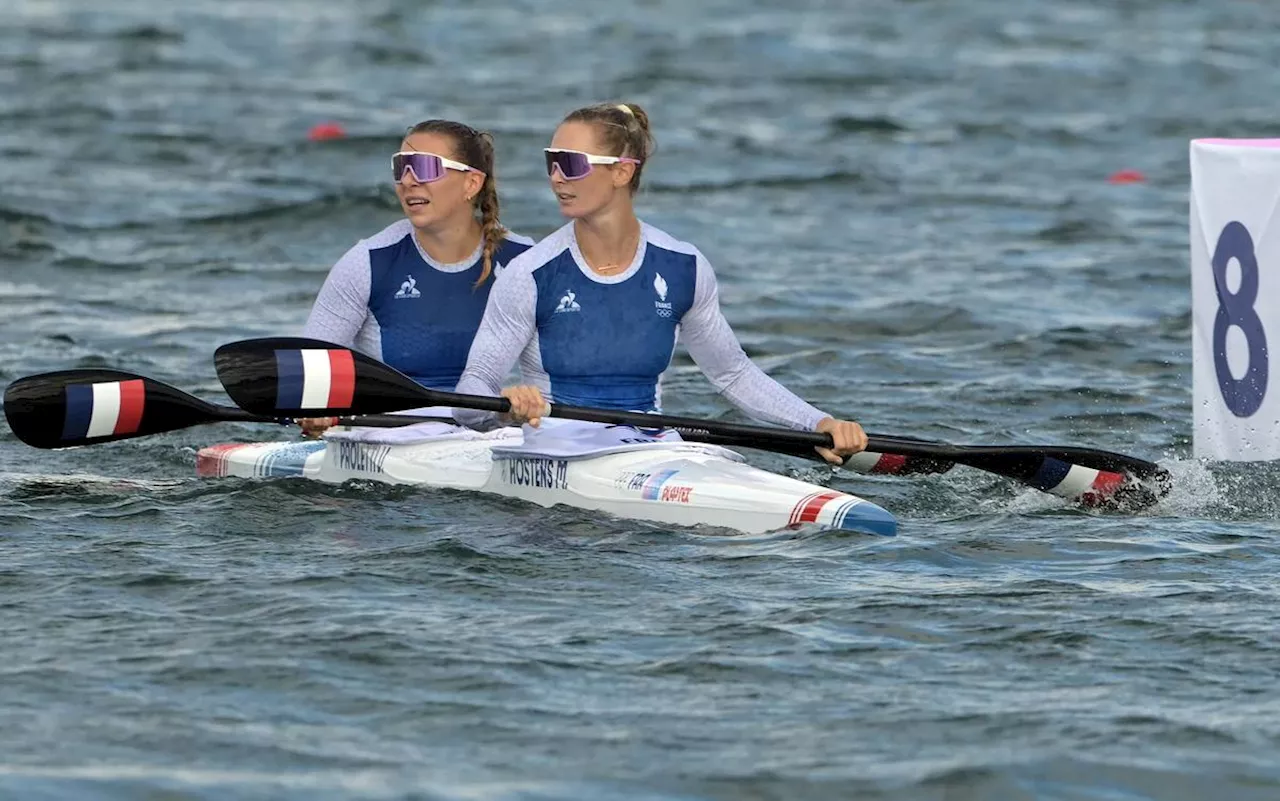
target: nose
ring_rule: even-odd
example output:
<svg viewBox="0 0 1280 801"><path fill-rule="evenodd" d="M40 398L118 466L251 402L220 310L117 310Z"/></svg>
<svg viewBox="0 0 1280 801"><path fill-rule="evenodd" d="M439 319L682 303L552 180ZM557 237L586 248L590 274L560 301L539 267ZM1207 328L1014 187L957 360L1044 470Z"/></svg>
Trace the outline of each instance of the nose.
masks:
<svg viewBox="0 0 1280 801"><path fill-rule="evenodd" d="M399 179L398 183L409 186L416 186L422 183L411 166L406 165ZM409 182L405 184L407 178Z"/></svg>
<svg viewBox="0 0 1280 801"><path fill-rule="evenodd" d="M562 169L558 163L553 163L549 177L553 185L564 183L568 180Z"/></svg>

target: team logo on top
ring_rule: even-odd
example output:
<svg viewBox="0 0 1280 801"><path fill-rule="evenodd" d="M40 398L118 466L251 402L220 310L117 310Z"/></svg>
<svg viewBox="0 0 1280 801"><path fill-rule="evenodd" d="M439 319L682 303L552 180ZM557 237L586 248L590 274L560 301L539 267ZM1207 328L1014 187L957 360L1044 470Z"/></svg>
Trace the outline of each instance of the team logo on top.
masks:
<svg viewBox="0 0 1280 801"><path fill-rule="evenodd" d="M565 294L561 299L554 313L577 312L581 312L581 305L576 301L576 294L571 290L567 290Z"/></svg>
<svg viewBox="0 0 1280 801"><path fill-rule="evenodd" d="M664 317L671 317L673 313L673 308L671 303L666 301L668 290L668 286L664 278L659 274L655 274L654 288L658 295L659 300L655 301L655 308L658 315Z"/></svg>
<svg viewBox="0 0 1280 801"><path fill-rule="evenodd" d="M416 281L410 273L405 282L403 282L399 290L395 293L394 297L398 299L416 298L420 297L421 293L416 287Z"/></svg>

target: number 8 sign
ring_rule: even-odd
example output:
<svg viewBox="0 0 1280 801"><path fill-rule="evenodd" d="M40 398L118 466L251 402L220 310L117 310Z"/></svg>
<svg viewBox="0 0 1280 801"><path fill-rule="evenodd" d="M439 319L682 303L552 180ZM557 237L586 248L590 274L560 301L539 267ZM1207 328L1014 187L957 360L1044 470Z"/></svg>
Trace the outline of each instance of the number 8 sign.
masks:
<svg viewBox="0 0 1280 801"><path fill-rule="evenodd" d="M1265 396L1269 370L1266 331L1255 307L1259 288L1259 270L1253 240L1248 231L1240 222L1232 221L1222 229L1212 259L1214 284L1219 304L1213 326L1213 353L1216 376L1223 400L1229 410L1237 417L1250 417L1258 411ZM1248 350L1248 367L1242 378L1233 377L1227 358L1227 332L1233 326L1239 328L1245 336ZM1241 278L1238 290L1234 293L1228 290L1227 271L1231 260L1238 262Z"/></svg>
<svg viewBox="0 0 1280 801"><path fill-rule="evenodd" d="M1280 164L1280 139L1195 139L1190 146L1191 187L1189 213L1192 304L1192 392L1193 452L1197 458L1244 461L1280 460L1280 388L1273 388L1269 344L1280 339Z"/></svg>

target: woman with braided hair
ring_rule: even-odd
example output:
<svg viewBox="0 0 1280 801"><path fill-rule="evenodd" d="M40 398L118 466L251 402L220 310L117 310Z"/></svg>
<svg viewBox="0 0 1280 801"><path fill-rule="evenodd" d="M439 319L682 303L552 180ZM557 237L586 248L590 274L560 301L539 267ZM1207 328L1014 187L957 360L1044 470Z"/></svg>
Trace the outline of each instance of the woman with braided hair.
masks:
<svg viewBox="0 0 1280 801"><path fill-rule="evenodd" d="M497 282L456 391L509 398L512 412L501 421L493 414L456 408L455 419L473 428L488 428L499 422L527 422L537 428L549 398L559 403L636 411L660 411L662 374L669 366L678 337L718 391L752 418L781 426L831 433L834 447L817 451L834 464L866 447L866 435L857 422L838 420L809 405L761 371L746 355L720 309L715 274L701 251L636 218L632 200L653 147L647 114L636 104L601 104L578 109L565 117L545 151L546 169L561 212L570 222L513 261ZM525 384L504 389L501 383L518 358ZM607 447L607 431L598 435L599 447ZM526 445L534 432L526 428Z"/></svg>
<svg viewBox="0 0 1280 801"><path fill-rule="evenodd" d="M313 306L302 335L352 348L397 368L430 389L452 390L458 381L485 308L496 271L532 246L533 240L511 233L500 223L492 136L459 122L429 119L410 128L392 159L394 185L404 217L371 237L359 241L333 266ZM317 436L331 424L329 417L301 420L305 435Z"/></svg>

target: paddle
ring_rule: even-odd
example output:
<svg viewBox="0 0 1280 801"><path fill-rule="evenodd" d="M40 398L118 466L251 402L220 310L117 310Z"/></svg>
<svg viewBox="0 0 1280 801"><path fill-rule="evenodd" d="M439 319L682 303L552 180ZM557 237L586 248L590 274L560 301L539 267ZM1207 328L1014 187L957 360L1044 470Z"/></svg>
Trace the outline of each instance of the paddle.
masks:
<svg viewBox="0 0 1280 801"><path fill-rule="evenodd" d="M393 368L357 352L317 340L301 338L259 338L226 344L216 349L215 364L219 378L231 398L242 408L265 415L310 416L387 412L429 405L449 406L501 413L510 410L506 398L467 395L426 389ZM1168 473L1154 463L1116 453L1077 447L1016 446L958 446L945 443L871 434L867 448L871 452L970 465L1085 504L1138 508L1152 504L1168 493L1171 481ZM647 428L667 427L686 435L717 437L720 444L734 441L743 446L792 454L818 446L832 447L831 435L693 418L581 407L552 403L547 416Z"/></svg>
<svg viewBox="0 0 1280 801"><path fill-rule="evenodd" d="M50 449L105 443L217 422L257 422L289 425L295 421L288 418L256 415L240 408L213 404L164 383L136 374L111 369L76 369L25 377L14 382L5 391L5 414L18 439L35 447ZM901 475L928 472L947 472L954 464L925 459L910 459L865 453L850 467L864 473L889 473ZM455 423L451 417L391 414L338 417L338 425L384 427L399 427L421 422ZM686 440L745 448L741 438L705 433L687 435ZM825 463L811 448L800 447L791 455ZM92 390L93 384L119 385ZM130 411L135 404L142 403L141 412ZM99 416L96 428L93 420L94 408Z"/></svg>
<svg viewBox="0 0 1280 801"><path fill-rule="evenodd" d="M236 407L215 405L162 382L127 372L108 369L73 369L24 377L9 385L4 392L4 412L11 428L21 441L36 448L52 449L122 440L216 422L255 422L288 424L293 421L275 416L259 416ZM392 427L430 420L453 423L452 418L399 415L372 415L363 417L341 419L339 424L384 427Z"/></svg>

